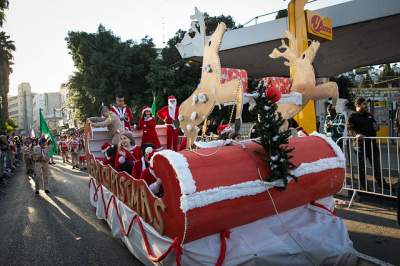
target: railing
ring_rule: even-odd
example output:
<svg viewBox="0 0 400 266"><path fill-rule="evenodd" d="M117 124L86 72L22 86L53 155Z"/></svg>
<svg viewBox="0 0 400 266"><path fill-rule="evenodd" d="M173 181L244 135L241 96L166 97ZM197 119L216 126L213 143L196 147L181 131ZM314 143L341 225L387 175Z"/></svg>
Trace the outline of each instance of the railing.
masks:
<svg viewBox="0 0 400 266"><path fill-rule="evenodd" d="M353 191L348 207L350 207L357 193L360 192L394 198L398 198L398 187L400 171L400 158L399 153L400 137L366 137L362 138L348 137L343 137L337 140L337 144L341 147L346 159L346 171L345 180L343 186L343 190Z"/></svg>

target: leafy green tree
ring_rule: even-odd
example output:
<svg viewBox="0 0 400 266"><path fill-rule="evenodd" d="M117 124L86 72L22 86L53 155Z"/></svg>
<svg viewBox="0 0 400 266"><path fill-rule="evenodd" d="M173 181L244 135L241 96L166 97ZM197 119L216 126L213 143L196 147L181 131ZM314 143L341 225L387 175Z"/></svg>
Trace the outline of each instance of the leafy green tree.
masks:
<svg viewBox="0 0 400 266"><path fill-rule="evenodd" d="M7 0L0 0L0 27L3 27L3 24L5 20L5 10L8 9L9 5L9 1Z"/></svg>
<svg viewBox="0 0 400 266"><path fill-rule="evenodd" d="M2 31L0 34L0 86L1 108L1 113L0 126L4 128L4 124L7 120L8 116L8 100L7 96L9 91L9 76L12 72L11 66L13 63L13 53L16 49L14 43L6 33Z"/></svg>
<svg viewBox="0 0 400 266"><path fill-rule="evenodd" d="M162 51L162 64L163 64L173 69L174 73L173 78L173 84L170 88L166 89L167 93L163 93L161 103L166 103L166 99L169 94L174 94L177 98L178 102L184 101L193 92L200 80L201 68L201 62L190 60L183 60L175 46L178 43L182 40L186 32L180 28L170 40L168 40L167 45ZM219 22L223 22L227 25L227 29L230 30L241 27L241 25L237 25L232 17L223 15L217 16L211 16L205 12L206 35L210 35L214 32ZM219 114L216 110L211 116L219 116ZM224 110L222 111L226 112L228 111Z"/></svg>
<svg viewBox="0 0 400 266"><path fill-rule="evenodd" d="M400 83L399 79L397 79L400 75L396 73L390 64L385 64L380 66L382 68L382 72L380 74L378 78L379 85L382 86L388 86L389 82L393 87L399 87ZM384 81L389 81L387 82L382 82Z"/></svg>
<svg viewBox="0 0 400 266"><path fill-rule="evenodd" d="M71 95L71 105L76 111L75 115L81 120L89 116L97 115L99 108L102 104L113 104L116 94L120 94L124 95L127 103L131 106L133 105L133 111L138 112L139 108L138 104L150 99L149 93L149 84L147 83L146 76L150 71L150 66L157 56L152 39L146 36L138 43L131 40L123 41L111 31L100 25L96 33L76 32L69 32L66 39L76 70L69 80L68 85L69 91Z"/></svg>

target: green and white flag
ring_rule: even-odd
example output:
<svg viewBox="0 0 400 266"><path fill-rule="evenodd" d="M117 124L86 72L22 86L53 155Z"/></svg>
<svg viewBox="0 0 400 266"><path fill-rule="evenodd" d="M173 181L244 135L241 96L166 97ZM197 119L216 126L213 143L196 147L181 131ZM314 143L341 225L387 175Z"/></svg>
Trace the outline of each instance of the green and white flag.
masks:
<svg viewBox="0 0 400 266"><path fill-rule="evenodd" d="M42 114L41 110L39 110L40 126L40 135L42 135L46 137L46 139L51 139L52 143L52 147L49 150L49 155L50 157L57 153L57 147L56 142L51 132L48 127L46 122Z"/></svg>
<svg viewBox="0 0 400 266"><path fill-rule="evenodd" d="M151 109L152 116L155 117L156 115L157 108L156 107L156 98L154 94L153 99L153 101Z"/></svg>

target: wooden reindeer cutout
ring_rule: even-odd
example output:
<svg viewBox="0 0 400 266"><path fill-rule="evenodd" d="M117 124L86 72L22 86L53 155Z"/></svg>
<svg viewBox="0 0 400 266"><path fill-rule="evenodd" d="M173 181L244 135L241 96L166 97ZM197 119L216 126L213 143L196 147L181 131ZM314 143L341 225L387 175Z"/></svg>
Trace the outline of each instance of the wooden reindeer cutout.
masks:
<svg viewBox="0 0 400 266"><path fill-rule="evenodd" d="M179 110L180 114L179 117L180 127L187 138L187 148L191 148L196 138L199 131L198 125L204 122L215 106L226 105L231 103L236 104L235 123L235 132L238 133L241 122L241 116L243 105L243 89L240 79L235 79L221 84L221 65L219 55L219 50L226 28L225 23L219 23L214 33L208 38L206 38L203 53L203 62L200 82L198 86L189 98L184 101L180 106Z"/></svg>
<svg viewBox="0 0 400 266"><path fill-rule="evenodd" d="M289 40L292 45L288 47L283 39L281 40L282 44L279 48L275 48L269 56L272 58L277 58L282 57L289 61L284 62L285 65L294 67L294 72L292 84L290 91L300 93L302 98L302 105L291 103L278 103L278 110L282 115L285 120L293 117L300 112L310 99L318 100L319 99L332 98L335 105L338 95L338 88L336 82L329 82L318 85L316 85L315 74L312 63L321 44L317 41L312 41L310 45L303 53L299 54L298 52L296 39L289 31L285 31L284 36ZM283 48L283 52L279 51Z"/></svg>

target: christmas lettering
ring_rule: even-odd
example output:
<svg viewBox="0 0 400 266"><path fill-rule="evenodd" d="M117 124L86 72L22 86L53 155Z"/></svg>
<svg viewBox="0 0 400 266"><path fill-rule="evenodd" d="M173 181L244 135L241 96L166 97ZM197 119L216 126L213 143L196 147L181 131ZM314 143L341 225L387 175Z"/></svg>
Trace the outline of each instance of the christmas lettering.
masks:
<svg viewBox="0 0 400 266"><path fill-rule="evenodd" d="M165 213L166 208L161 198L153 197L144 181L134 179L125 172L118 172L109 166L104 166L98 161L91 157L88 161L89 174L95 178L98 184L102 184L104 186L111 192L121 201L134 211L143 219L148 223L153 225L154 228L162 235L164 232L164 223L162 217L162 213Z"/></svg>

